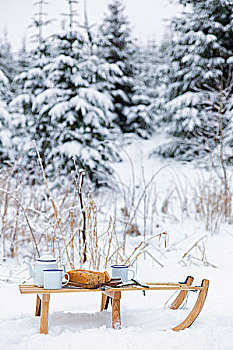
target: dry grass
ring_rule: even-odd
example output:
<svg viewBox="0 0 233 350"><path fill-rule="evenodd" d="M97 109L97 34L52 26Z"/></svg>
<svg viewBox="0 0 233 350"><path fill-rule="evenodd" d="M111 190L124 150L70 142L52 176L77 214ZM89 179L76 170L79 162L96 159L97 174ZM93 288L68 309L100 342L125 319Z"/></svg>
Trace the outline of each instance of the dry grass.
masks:
<svg viewBox="0 0 233 350"><path fill-rule="evenodd" d="M209 262L206 251L206 242L208 238L207 234L196 241L183 255L181 261L180 259L180 264L187 266L188 265L194 264L200 266L198 265L203 264L205 266L210 266L214 268L216 268L217 267L213 264Z"/></svg>
<svg viewBox="0 0 233 350"><path fill-rule="evenodd" d="M233 198L232 193L229 189L226 193L225 187L220 179L212 174L205 180L198 180L198 185L193 190L193 198L195 214L196 219L204 221L205 223L206 230L213 234L218 233L220 229L221 223L226 222L231 223L233 218L232 207Z"/></svg>
<svg viewBox="0 0 233 350"><path fill-rule="evenodd" d="M29 182L30 176L21 169L15 167L2 169L0 173L0 197L1 225L0 246L1 258L7 258L17 259L21 262L26 258L32 261L36 260L43 251L51 252L58 260L69 268L86 268L98 270L108 268L111 264L124 263L134 266L140 257L153 260L159 266L164 266L161 257L165 253L168 239L168 235L160 224L166 225L169 220L180 222L188 218L199 220L205 222L206 228L211 234L219 231L222 222L232 222L232 192L228 191L228 198L220 179L212 174L208 177L199 177L195 183L175 175L166 192L159 191L157 187L157 176L165 167L161 168L146 182L143 168L140 183L136 185L135 175L132 170L132 183L130 187L125 186L119 178L118 184L113 186L113 190L105 189L98 196L98 206L96 203L93 194L87 181L80 187L80 174L78 170L63 182L60 186L52 188L53 183L49 183L43 170L38 173L38 177L33 186ZM181 263L200 263L212 265L208 261L203 239L181 258ZM226 213L226 200L230 210Z"/></svg>
<svg viewBox="0 0 233 350"><path fill-rule="evenodd" d="M2 171L0 175L0 201L2 228L0 239L2 255L7 259L10 257L21 261L26 258L33 261L45 251L51 252L62 263L66 264L67 268L91 268L97 270L104 268L114 263L123 263L134 264L142 253L146 254L160 265L162 265L149 251L149 243L142 238L141 242L130 250L123 244L122 235L117 235L115 227L116 222L108 212L99 224L98 220L98 210L92 193L87 185L86 190L81 189L82 206L80 203L80 188L77 188L77 181L73 179L64 186L57 189L50 190L50 185L42 168L44 183L35 183L32 187L27 184L28 175L18 169L14 177L10 169ZM85 217L85 227L83 223ZM83 236L83 226L85 231Z"/></svg>

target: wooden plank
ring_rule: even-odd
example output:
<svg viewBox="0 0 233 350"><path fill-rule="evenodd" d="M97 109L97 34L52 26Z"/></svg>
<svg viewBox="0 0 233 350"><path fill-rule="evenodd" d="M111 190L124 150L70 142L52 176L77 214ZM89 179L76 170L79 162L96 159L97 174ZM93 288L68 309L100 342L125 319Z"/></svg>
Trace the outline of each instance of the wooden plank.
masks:
<svg viewBox="0 0 233 350"><path fill-rule="evenodd" d="M179 331L184 329L190 327L197 317L202 309L205 301L208 290L209 284L209 280L204 279L202 282L203 289L199 292L197 300L193 308L189 314L184 321L177 326L171 329L174 331Z"/></svg>
<svg viewBox="0 0 233 350"><path fill-rule="evenodd" d="M101 292L103 293L107 296L113 299L120 299L121 297L121 292L117 290L111 291L108 290L106 291Z"/></svg>
<svg viewBox="0 0 233 350"><path fill-rule="evenodd" d="M57 294L63 293L86 292L94 292L96 291L101 292L101 290L99 289L96 290L92 289L67 289L63 288L65 289L54 290L36 289L30 289L20 290L21 294L52 294L59 293Z"/></svg>
<svg viewBox="0 0 233 350"><path fill-rule="evenodd" d="M43 294L41 302L41 316L40 329L40 333L47 334L48 334L48 323L49 309L49 305L50 295L48 294Z"/></svg>
<svg viewBox="0 0 233 350"><path fill-rule="evenodd" d="M149 282L143 282L140 284L146 284L150 286L150 285L155 286L167 286L165 285L172 286L180 286L184 285L184 283L180 283L166 282L162 283L162 282L157 283Z"/></svg>
<svg viewBox="0 0 233 350"><path fill-rule="evenodd" d="M154 290L201 290L205 289L201 286L191 286L181 285L177 286L171 285L167 285L169 286L156 286L148 288L138 287L139 286L131 287L133 286L128 287L116 288L108 288L105 292L124 291L128 291L143 290L147 291ZM77 288L71 289L65 288L54 290L46 290L42 288L30 286L27 288L24 287L19 289L22 294L34 294L32 293L41 294L60 293L64 293L85 292L103 292L101 289L75 289Z"/></svg>
<svg viewBox="0 0 233 350"><path fill-rule="evenodd" d="M109 297L112 298L114 298L114 293L116 292L107 290L102 292L104 293L102 294L104 294Z"/></svg>
<svg viewBox="0 0 233 350"><path fill-rule="evenodd" d="M117 291L115 290L122 291L128 291L143 290L147 291L158 290L201 290L205 289L201 286L190 286L183 285L179 286L160 286L147 288L139 287L127 287L117 288L113 289L113 288L107 290L108 292L113 291ZM97 289L96 291L98 291Z"/></svg>

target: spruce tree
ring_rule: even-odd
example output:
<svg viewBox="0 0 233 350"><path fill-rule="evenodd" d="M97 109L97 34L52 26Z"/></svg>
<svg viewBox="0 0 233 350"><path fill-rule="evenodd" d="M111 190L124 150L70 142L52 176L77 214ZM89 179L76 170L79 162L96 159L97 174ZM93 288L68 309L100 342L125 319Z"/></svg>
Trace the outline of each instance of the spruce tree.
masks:
<svg viewBox="0 0 233 350"><path fill-rule="evenodd" d="M4 36L1 40L0 38L0 68L1 70L7 78L10 84L12 82L15 76L17 71L16 68L16 63L15 58L12 52L10 43L8 39L7 29L6 31L5 29Z"/></svg>
<svg viewBox="0 0 233 350"><path fill-rule="evenodd" d="M9 99L10 94L11 96L9 80L1 69L0 70L0 165L4 162L9 159L9 148L11 144L11 134L9 126L10 126L10 118L8 110L7 102Z"/></svg>
<svg viewBox="0 0 233 350"><path fill-rule="evenodd" d="M16 54L16 62L17 74L18 76L21 72L25 71L30 68L31 65L32 67L33 58L35 54L35 52L28 50L27 45L26 47L26 42L25 38L23 38L22 45L18 52Z"/></svg>
<svg viewBox="0 0 233 350"><path fill-rule="evenodd" d="M121 0L110 0L108 4L108 11L103 20L100 30L99 55L104 58L110 63L114 63L121 69L122 73L121 77L118 76L111 80L111 84L110 93L113 99L115 118L114 122L119 126L123 133L127 133L132 132L141 135L145 134L145 130L149 128L147 121L147 117L145 112L147 101L140 99L137 93L136 81L137 71L135 59L136 46L131 36L131 31L128 19L124 13L125 9Z"/></svg>
<svg viewBox="0 0 233 350"><path fill-rule="evenodd" d="M82 32L69 25L65 29L54 35L48 46L51 48L50 55L40 55L32 68L20 74L18 80L21 84L21 94L15 98L11 105L15 107L20 106L22 113L26 114L26 127L31 140L31 147L27 152L28 163L32 170L37 159L36 152L32 144L32 140L35 140L40 153L45 170L48 176L52 176L57 172L66 175L74 168L73 156L77 165L85 168L94 182L98 185L105 181L110 171L109 161L119 159L112 134L116 130L110 126L113 118L111 97L103 91L108 80L118 73L119 69L94 55L89 54L87 39Z"/></svg>
<svg viewBox="0 0 233 350"><path fill-rule="evenodd" d="M46 40L44 31L47 26L52 22L53 22L53 19L48 19L48 15L45 11L44 9L46 5L48 5L47 1L45 0L39 0L34 3L35 8L36 6L36 11L32 17L31 20L29 27L34 28L36 29L36 33L32 35L31 36L32 41L37 43L37 46L41 52L42 51Z"/></svg>
<svg viewBox="0 0 233 350"><path fill-rule="evenodd" d="M203 156L203 152L209 152L205 147L205 141L208 137L211 150L218 144L218 140L209 133L208 133L206 123L207 107L206 102L206 92L212 89L216 89L216 84L222 83L225 88L232 68L233 46L233 29L232 25L233 7L232 1L226 0L202 0L198 1L190 0L180 0L180 4L187 5L182 14L172 20L170 28L171 37L163 47L164 59L163 65L164 79L164 85L160 87L164 94L165 102L163 108L161 121L166 124L162 126L172 136L172 140L159 149L159 153L165 156L174 157L184 160L190 160L198 156ZM228 125L227 120L223 122L223 128ZM212 112L214 113L216 107L212 106ZM209 114L210 116L210 107L208 106Z"/></svg>
<svg viewBox="0 0 233 350"><path fill-rule="evenodd" d="M158 71L159 59L157 47L154 41L148 41L147 46L139 46L135 55L135 64L136 72L135 77L134 94L133 96L134 106L130 108L128 116L132 115L132 118L135 118L134 125L138 122L138 134L144 138L146 138L155 131L155 122L158 117L157 115L158 113ZM135 115L139 115L136 120Z"/></svg>
<svg viewBox="0 0 233 350"><path fill-rule="evenodd" d="M16 66L16 62L14 57L11 51L11 46L8 40L7 30L5 30L3 39L0 40L0 163L8 161L10 156L11 150L11 137L13 132L11 126L11 120L8 107L8 104L12 98L13 92L12 82L17 71Z"/></svg>
<svg viewBox="0 0 233 350"><path fill-rule="evenodd" d="M21 155L21 164L26 170L34 172L35 170L35 165L38 164L36 151L32 141L36 139L36 123L38 120L37 115L32 109L34 99L36 95L43 91L44 81L46 78L43 72L43 67L48 63L52 53L52 43L51 38L45 36L45 27L50 24L52 20L48 19L48 15L45 10L48 3L44 0L39 0L34 2L35 12L31 19L29 27L33 29L33 33L31 35L31 41L33 44L33 48L29 51L27 50L25 40L23 40L21 48L17 54L16 67L18 73L11 85L16 93L9 105L9 109L11 114L11 123L14 129L14 133L12 135L12 147L14 151L15 158Z"/></svg>

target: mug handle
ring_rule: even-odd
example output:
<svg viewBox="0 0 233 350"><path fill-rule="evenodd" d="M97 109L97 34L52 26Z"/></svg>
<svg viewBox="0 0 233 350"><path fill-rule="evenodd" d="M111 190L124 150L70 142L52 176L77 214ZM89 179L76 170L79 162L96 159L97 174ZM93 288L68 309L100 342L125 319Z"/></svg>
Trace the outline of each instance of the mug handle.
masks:
<svg viewBox="0 0 233 350"><path fill-rule="evenodd" d="M65 277L67 274L68 277L66 277L67 279L67 280L62 286L62 287L66 286L69 282L69 275L69 274L65 272L64 274L63 272L62 278Z"/></svg>
<svg viewBox="0 0 233 350"><path fill-rule="evenodd" d="M135 274L135 271L131 269L128 269L128 272L132 272L133 273L133 277L132 275L131 279L134 278Z"/></svg>

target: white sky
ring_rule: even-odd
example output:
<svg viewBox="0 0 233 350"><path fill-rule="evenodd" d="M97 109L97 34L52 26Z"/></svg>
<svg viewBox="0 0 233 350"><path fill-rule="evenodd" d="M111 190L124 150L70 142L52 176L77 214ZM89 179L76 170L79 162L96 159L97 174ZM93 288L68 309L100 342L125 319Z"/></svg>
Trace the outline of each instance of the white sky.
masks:
<svg viewBox="0 0 233 350"><path fill-rule="evenodd" d="M153 38L157 41L161 40L164 30L163 18L168 18L179 12L179 7L173 0L173 6L169 0L124 0L126 7L126 14L129 19L133 29L133 35L145 43L149 38ZM30 22L30 19L36 11L37 7L33 5L36 0L0 0L0 37L3 37L4 28L7 28L9 41L11 42L13 50L17 50L21 47L23 37L29 38L31 34L35 34L35 29L28 29L27 27ZM64 0L47 0L48 4L44 9L49 16L49 18L55 18L56 22L49 26L48 32L50 33L60 28L61 18L61 12L67 12L67 2ZM100 23L106 8L108 0L87 0L88 14L90 24L94 23L98 24ZM80 15L79 20L83 18L83 0L79 0L79 4L77 9Z"/></svg>

